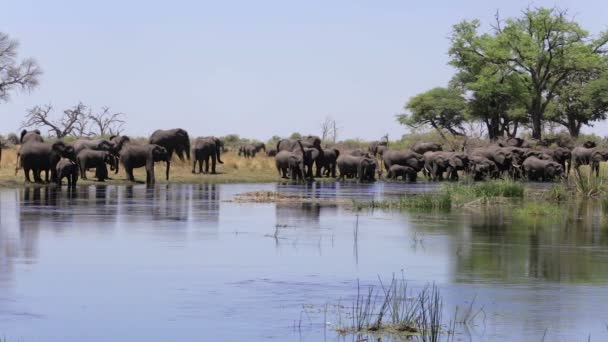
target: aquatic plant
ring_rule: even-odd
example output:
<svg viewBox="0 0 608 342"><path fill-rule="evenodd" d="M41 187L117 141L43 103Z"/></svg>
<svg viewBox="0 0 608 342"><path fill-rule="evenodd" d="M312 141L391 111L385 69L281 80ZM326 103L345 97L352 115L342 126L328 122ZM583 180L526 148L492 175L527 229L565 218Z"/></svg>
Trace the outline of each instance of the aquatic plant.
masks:
<svg viewBox="0 0 608 342"><path fill-rule="evenodd" d="M579 175L575 173L571 176L568 180L569 187L573 189L579 196L588 197L597 197L601 195L606 193L606 189L608 185L608 182L603 172L601 172L599 177L592 175L591 176L584 174Z"/></svg>
<svg viewBox="0 0 608 342"><path fill-rule="evenodd" d="M525 203L520 207L513 210L513 215L520 218L524 217L524 218L541 216L545 216L553 218L557 218L561 217L563 212L560 206L554 203L544 202L538 202L534 201Z"/></svg>
<svg viewBox="0 0 608 342"><path fill-rule="evenodd" d="M443 191L451 194L458 195L469 198L492 198L496 197L519 198L524 197L524 186L520 183L515 182L511 180L496 180L480 183L457 183L444 185Z"/></svg>

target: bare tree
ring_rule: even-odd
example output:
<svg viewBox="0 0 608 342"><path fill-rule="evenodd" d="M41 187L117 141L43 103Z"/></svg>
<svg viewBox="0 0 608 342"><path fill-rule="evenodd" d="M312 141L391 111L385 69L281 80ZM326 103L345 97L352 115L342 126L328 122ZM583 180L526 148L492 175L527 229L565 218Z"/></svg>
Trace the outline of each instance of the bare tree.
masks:
<svg viewBox="0 0 608 342"><path fill-rule="evenodd" d="M116 112L118 113L111 113L109 107L102 107L101 112L94 114L89 113L88 119L91 120L98 130L97 134L101 136L110 135L120 135L123 130L122 126L126 123L122 118L124 117L124 113Z"/></svg>
<svg viewBox="0 0 608 342"><path fill-rule="evenodd" d="M338 129L336 121L329 116L325 118L325 121L321 124L322 134L322 141L333 141L333 143L335 143L337 139L337 135Z"/></svg>
<svg viewBox="0 0 608 342"><path fill-rule="evenodd" d="M58 120L53 120L49 118L49 115L53 109L51 105L39 106L32 108L26 116L26 120L22 124L22 128L35 127L48 127L50 132L54 133L57 138L62 138L73 133L80 121L86 119L85 112L87 108L84 104L80 103L79 104L70 109L64 110L62 117Z"/></svg>
<svg viewBox="0 0 608 342"><path fill-rule="evenodd" d="M39 85L38 79L42 72L36 61L30 58L26 58L20 62L17 61L17 54L18 42L15 40L11 40L7 34L0 32L0 101L8 101L10 97L10 92L14 90L30 91Z"/></svg>

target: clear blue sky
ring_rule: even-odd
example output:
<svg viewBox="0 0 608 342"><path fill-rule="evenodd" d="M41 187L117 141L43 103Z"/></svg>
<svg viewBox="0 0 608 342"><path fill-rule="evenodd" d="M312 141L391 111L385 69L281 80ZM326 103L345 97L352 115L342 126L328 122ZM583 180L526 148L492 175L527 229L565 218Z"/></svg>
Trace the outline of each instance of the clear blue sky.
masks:
<svg viewBox="0 0 608 342"><path fill-rule="evenodd" d="M44 71L40 87L30 94L14 96L10 103L0 104L1 134L17 130L27 109L37 104L51 103L57 108L64 108L82 101L97 108L104 105L127 114L126 134L147 136L156 128L184 127L194 136L237 133L245 137L266 139L275 134L285 136L295 131L319 134L321 121L328 115L336 119L341 127L340 137L375 139L388 132L394 139L406 131L394 119L408 98L429 88L446 84L454 71L447 64L448 37L452 25L463 19L477 18L488 24L498 8L503 17L518 15L528 5L567 8L586 29L593 33L608 29L608 1L451 1L214 1L19 1L4 1L0 15L0 30L21 41L20 55L36 57Z"/></svg>

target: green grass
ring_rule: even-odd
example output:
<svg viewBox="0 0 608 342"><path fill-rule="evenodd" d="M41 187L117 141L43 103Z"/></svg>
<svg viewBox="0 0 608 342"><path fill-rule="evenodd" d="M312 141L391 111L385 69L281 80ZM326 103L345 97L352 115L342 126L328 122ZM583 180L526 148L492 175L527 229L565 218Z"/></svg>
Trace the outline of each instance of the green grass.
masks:
<svg viewBox="0 0 608 342"><path fill-rule="evenodd" d="M447 193L460 196L471 199L504 197L509 198L523 198L525 190L523 184L508 180L498 180L496 181L489 181L481 183L464 183L446 184L442 190Z"/></svg>
<svg viewBox="0 0 608 342"><path fill-rule="evenodd" d="M428 210L450 210L452 206L452 196L446 192L442 192L439 194L419 194L404 196L396 200L361 202L353 201L353 206L356 210L367 209L392 209L403 210L407 209Z"/></svg>
<svg viewBox="0 0 608 342"><path fill-rule="evenodd" d="M526 218L533 217L537 217L541 216L555 219L562 217L563 212L562 208L558 205L554 203L544 202L535 202L528 202L523 204L522 207L516 208L513 211L513 215L516 217L522 217Z"/></svg>

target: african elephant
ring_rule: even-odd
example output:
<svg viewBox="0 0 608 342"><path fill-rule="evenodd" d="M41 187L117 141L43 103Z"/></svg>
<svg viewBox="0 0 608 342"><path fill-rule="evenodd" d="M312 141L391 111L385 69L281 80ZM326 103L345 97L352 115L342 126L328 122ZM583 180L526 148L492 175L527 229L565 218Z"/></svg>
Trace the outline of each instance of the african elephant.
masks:
<svg viewBox="0 0 608 342"><path fill-rule="evenodd" d="M216 175L216 161L221 164L224 164L220 157L223 146L224 146L223 141L218 138L210 136L212 137L200 137L195 140L192 152L193 156L193 163L192 174L196 173L196 164L199 163L199 173L203 173L203 162L205 165L205 173L209 173L209 161L211 158L211 173Z"/></svg>
<svg viewBox="0 0 608 342"><path fill-rule="evenodd" d="M108 151L116 153L118 152L114 150L114 145L109 140L105 139L96 139L80 138L72 142L76 155L83 150L87 149L91 150L104 151Z"/></svg>
<svg viewBox="0 0 608 342"><path fill-rule="evenodd" d="M146 184L150 185L155 183L154 164L156 162L163 161L168 162L169 157L166 149L161 146L153 144L148 144L128 143L122 147L119 153L120 160L124 167L129 181L135 181L133 173L133 169L143 167L146 169Z"/></svg>
<svg viewBox="0 0 608 342"><path fill-rule="evenodd" d="M19 157L19 164L23 167L25 176L27 182L31 182L28 171L32 170L34 175L35 182L42 182L40 175L43 170L46 173L45 178L46 182L49 182L49 172L50 174L50 181L56 181L56 172L55 167L61 158L67 158L73 161L76 159L73 147L67 144L62 141L58 141L54 143L46 142L29 141L21 146Z"/></svg>
<svg viewBox="0 0 608 342"><path fill-rule="evenodd" d="M302 153L293 152L289 151L281 151L276 154L275 159L275 164L280 176L283 178L288 178L288 174L292 180L305 180L305 167L303 155Z"/></svg>
<svg viewBox="0 0 608 342"><path fill-rule="evenodd" d="M375 175L378 165L376 159L371 157L344 155L340 155L337 159L337 165L340 174L338 178L339 180L343 180L346 178L357 178L359 182L366 181L375 181Z"/></svg>
<svg viewBox="0 0 608 342"><path fill-rule="evenodd" d="M600 162L604 161L608 161L608 150L601 149L597 147L589 148L582 146L573 148L572 153L572 159L571 163L573 166L578 176L580 177L580 171L579 169L581 165L590 165L590 176L595 172L596 176L599 176Z"/></svg>
<svg viewBox="0 0 608 342"><path fill-rule="evenodd" d="M485 180L487 178L498 178L497 168L495 163L491 160L487 158L480 156L469 156L469 165L468 172L472 175L474 180L477 181Z"/></svg>
<svg viewBox="0 0 608 342"><path fill-rule="evenodd" d="M62 158L57 162L56 169L56 184L61 187L63 178L67 178L67 184L69 188L75 188L77 183L78 177L78 168L75 162L67 158Z"/></svg>
<svg viewBox="0 0 608 342"><path fill-rule="evenodd" d="M130 138L127 136L122 136L112 135L114 136L110 136L109 140L113 146L113 150L117 155L124 145L130 142Z"/></svg>
<svg viewBox="0 0 608 342"><path fill-rule="evenodd" d="M525 159L522 165L524 176L527 176L530 181L552 181L557 177L561 177L564 171L562 167L559 163L549 160L540 159L534 156L532 156Z"/></svg>
<svg viewBox="0 0 608 342"><path fill-rule="evenodd" d="M242 155L247 158L254 158L257 153L262 150L266 151L265 144L261 143L254 143L252 144L248 144L240 147L239 149L238 156Z"/></svg>
<svg viewBox="0 0 608 342"><path fill-rule="evenodd" d="M85 149L79 152L76 158L76 162L80 171L81 178L87 180L86 170L90 168L96 168L96 176L101 183L108 178L108 171L106 165L110 165L112 171L118 169L118 158L108 151L101 151Z"/></svg>
<svg viewBox="0 0 608 342"><path fill-rule="evenodd" d="M336 165L337 159L340 155L340 151L335 148L324 149L324 152L322 160L323 172L322 172L324 176L336 178Z"/></svg>
<svg viewBox="0 0 608 342"><path fill-rule="evenodd" d="M497 142L498 146L503 147L514 147L527 148L531 148L532 146L529 142L521 138L513 137L509 137L511 138L501 139Z"/></svg>
<svg viewBox="0 0 608 342"><path fill-rule="evenodd" d="M412 151L421 155L427 152L429 152L442 151L442 147L441 145L437 143L427 142L416 142L411 148Z"/></svg>
<svg viewBox="0 0 608 342"><path fill-rule="evenodd" d="M486 147L474 148L471 153L472 156L477 156L484 157L494 162L499 174L506 172L512 176L518 173L517 169L520 168L519 161L520 160L519 153L522 152L522 158L523 156L523 150L511 147L501 147L493 145Z"/></svg>
<svg viewBox="0 0 608 342"><path fill-rule="evenodd" d="M40 130L36 129L37 130L28 131L24 129L24 130L21 131L20 136L20 144L24 144L28 142L44 142L43 137L42 139Z"/></svg>
<svg viewBox="0 0 608 342"><path fill-rule="evenodd" d="M412 168L417 172L423 169L425 162L423 155L417 153L412 151L406 150L401 151L393 150L388 150L384 152L382 159L386 170L389 170L392 165L397 165L408 166Z"/></svg>
<svg viewBox="0 0 608 342"><path fill-rule="evenodd" d="M417 178L417 172L412 168L408 166L396 165L392 165L387 173L387 178L390 179L397 180L399 176L404 181L408 180L411 182L415 182Z"/></svg>
<svg viewBox="0 0 608 342"><path fill-rule="evenodd" d="M276 148L271 148L266 151L266 155L269 157L273 157L276 156L277 152Z"/></svg>
<svg viewBox="0 0 608 342"><path fill-rule="evenodd" d="M368 147L368 150L374 157L378 155L382 156L382 154L388 147L388 141L382 140L384 141L375 141L371 143Z"/></svg>
<svg viewBox="0 0 608 342"><path fill-rule="evenodd" d="M443 173L446 172L449 179L454 180L458 180L458 171L465 171L468 166L469 160L467 154L456 152L451 152L438 151L434 152L427 152L423 155L425 162L424 171L428 178L434 181L443 179Z"/></svg>
<svg viewBox="0 0 608 342"><path fill-rule="evenodd" d="M168 158L166 164L166 180L169 180L171 159L174 152L183 163L184 155L189 162L190 160L190 139L186 130L179 128L174 129L164 130L157 130L153 132L149 139L149 143L158 145L163 147L167 150Z"/></svg>
<svg viewBox="0 0 608 342"><path fill-rule="evenodd" d="M551 156L553 160L561 165L564 170L566 178L569 175L571 166L572 153L570 149L562 147L559 147L551 149L545 149L541 150L544 154Z"/></svg>
<svg viewBox="0 0 608 342"><path fill-rule="evenodd" d="M370 152L366 151L365 151L362 149L355 149L353 150L348 151L344 154L354 156L360 156L371 157Z"/></svg>
<svg viewBox="0 0 608 342"><path fill-rule="evenodd" d="M315 148L319 151L319 155L322 157L324 152L321 146L321 140L319 137L310 135L304 137L299 140L289 139L283 139L277 142L277 151L293 151L299 149L299 144L306 148ZM322 172L321 157L314 162L316 170L315 177L322 177L321 172ZM312 178L312 170L309 170L308 178ZM307 162L305 159L305 164Z"/></svg>

